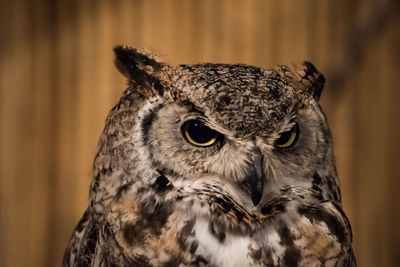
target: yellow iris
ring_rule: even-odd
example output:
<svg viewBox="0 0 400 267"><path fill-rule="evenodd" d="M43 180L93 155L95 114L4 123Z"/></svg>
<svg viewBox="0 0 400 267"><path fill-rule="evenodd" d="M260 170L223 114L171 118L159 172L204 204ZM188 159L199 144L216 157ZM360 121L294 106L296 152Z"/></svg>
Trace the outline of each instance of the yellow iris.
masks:
<svg viewBox="0 0 400 267"><path fill-rule="evenodd" d="M213 145L217 140L218 138L218 133L215 131L209 128L199 121L197 120L192 120L185 123L185 124L183 128L183 132L187 141L196 146L205 147Z"/></svg>
<svg viewBox="0 0 400 267"><path fill-rule="evenodd" d="M280 148L288 148L292 146L296 143L298 138L299 130L298 124L294 124L296 125L289 130L291 131L288 131L281 133L280 137L275 141L275 145Z"/></svg>
<svg viewBox="0 0 400 267"><path fill-rule="evenodd" d="M285 143L281 144L278 144L278 147L284 148L289 147L292 145L296 138L297 134L297 132L293 131L290 133L290 137Z"/></svg>

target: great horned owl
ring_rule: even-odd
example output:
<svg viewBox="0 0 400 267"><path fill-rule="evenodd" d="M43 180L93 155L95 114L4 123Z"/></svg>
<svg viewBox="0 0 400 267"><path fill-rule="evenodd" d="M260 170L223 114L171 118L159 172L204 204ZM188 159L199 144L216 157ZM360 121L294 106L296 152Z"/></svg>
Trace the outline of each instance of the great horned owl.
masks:
<svg viewBox="0 0 400 267"><path fill-rule="evenodd" d="M173 65L143 49L120 46L115 48L117 68L129 79L129 87L124 93L119 103L111 110L99 142L98 151L94 161L94 174L90 189L90 204L74 232L63 259L63 266L331 266L356 266L351 246L352 238L350 225L341 207L341 200L332 146L331 134L318 102L324 83L324 78L310 62L290 68L281 65L271 70L240 64L235 65L219 64Z"/></svg>

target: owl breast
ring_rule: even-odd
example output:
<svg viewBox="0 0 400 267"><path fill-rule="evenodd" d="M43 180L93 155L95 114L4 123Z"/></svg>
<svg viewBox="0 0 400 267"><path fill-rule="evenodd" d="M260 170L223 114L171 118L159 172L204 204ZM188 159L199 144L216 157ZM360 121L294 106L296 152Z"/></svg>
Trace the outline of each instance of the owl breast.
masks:
<svg viewBox="0 0 400 267"><path fill-rule="evenodd" d="M329 202L314 208L296 204L296 201L281 202L277 199L259 204L265 209L255 209L251 212L245 210L241 203L230 196L211 199L204 198L204 194L196 194L197 189L188 190L191 186L178 187L169 182L163 181L156 189L145 194L144 203L132 202L132 196L139 193L129 190L124 193L130 200L123 204L116 205L108 219L112 221L122 218L122 224L115 229L116 240L121 248L120 253L126 256L129 264L140 264L145 263L155 266L181 264L185 266L195 266L201 264L212 266L308 266L324 263L329 266L345 259L343 242L350 238L346 229L348 222L337 217L342 211ZM163 198L158 200L155 196L161 194Z"/></svg>

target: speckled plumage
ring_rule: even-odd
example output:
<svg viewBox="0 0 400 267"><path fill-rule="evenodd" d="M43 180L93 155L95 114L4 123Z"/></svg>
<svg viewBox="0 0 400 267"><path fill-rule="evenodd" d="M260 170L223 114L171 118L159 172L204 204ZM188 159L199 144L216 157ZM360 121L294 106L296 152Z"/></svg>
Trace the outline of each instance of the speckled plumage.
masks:
<svg viewBox="0 0 400 267"><path fill-rule="evenodd" d="M116 47L116 66L129 80L129 87L108 116L94 163L94 174L90 190L90 205L74 231L63 260L63 266L344 266L356 266L351 246L352 237L350 225L341 207L340 193L335 166L330 130L318 103L324 82L323 76L308 62L293 67L279 66L271 71L247 65L205 64L174 66L146 50L127 47ZM182 124L191 119L200 119L223 136L223 141L208 147L198 147L189 143L182 134ZM296 125L300 128L296 145L285 149L276 146L276 141L282 133ZM256 183L253 177L262 177L262 183Z"/></svg>

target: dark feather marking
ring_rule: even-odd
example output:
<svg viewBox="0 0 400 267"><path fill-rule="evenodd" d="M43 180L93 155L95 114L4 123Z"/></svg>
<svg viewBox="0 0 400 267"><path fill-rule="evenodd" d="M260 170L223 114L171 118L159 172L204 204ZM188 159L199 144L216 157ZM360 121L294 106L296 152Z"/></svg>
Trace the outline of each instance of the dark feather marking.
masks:
<svg viewBox="0 0 400 267"><path fill-rule="evenodd" d="M69 266L70 264L70 258L72 254L77 254L82 241L83 240L79 239L77 235L79 234L87 228L91 218L90 213L88 208L78 223L72 235L70 243L65 252L62 261L62 266Z"/></svg>
<svg viewBox="0 0 400 267"><path fill-rule="evenodd" d="M261 209L261 213L264 215L272 215L275 211L284 212L286 209L285 205L288 200L285 198L279 198L270 200L266 203L265 203Z"/></svg>
<svg viewBox="0 0 400 267"><path fill-rule="evenodd" d="M327 179L327 183L328 189L329 191L333 191L334 189L333 190L333 185L331 179Z"/></svg>
<svg viewBox="0 0 400 267"><path fill-rule="evenodd" d="M123 185L119 188L118 189L116 196L117 199L121 197L121 196L130 186L134 184L134 181L131 181Z"/></svg>
<svg viewBox="0 0 400 267"><path fill-rule="evenodd" d="M127 265L130 266L152 267L154 265L151 265L148 258L142 255L136 255L134 258L129 260Z"/></svg>
<svg viewBox="0 0 400 267"><path fill-rule="evenodd" d="M217 222L210 220L209 225L209 229L212 235L214 235L220 243L223 243L225 239L226 236L222 226L217 223Z"/></svg>
<svg viewBox="0 0 400 267"><path fill-rule="evenodd" d="M147 144L149 143L149 131L153 122L157 117L157 114L159 110L163 107L163 104L159 104L159 105L155 107L151 110L149 112L143 119L141 123L141 127L143 139L144 143Z"/></svg>
<svg viewBox="0 0 400 267"><path fill-rule="evenodd" d="M335 202L331 202L339 212L341 215L346 224L347 228L349 229L350 237L350 241L352 241L352 232L351 225L346 215L343 210L339 204Z"/></svg>
<svg viewBox="0 0 400 267"><path fill-rule="evenodd" d="M325 77L320 73L318 71L312 63L308 62L307 62L302 63L306 66L306 71L305 69L306 75L302 78L309 80L312 84L311 88L308 88L310 92L317 100L320 98L325 82ZM315 74L317 74L317 78L314 78Z"/></svg>
<svg viewBox="0 0 400 267"><path fill-rule="evenodd" d="M190 112L197 113L201 114L201 115L205 116L205 114L203 110L200 110L202 109L196 106L192 103L191 104L190 102L191 106Z"/></svg>
<svg viewBox="0 0 400 267"><path fill-rule="evenodd" d="M193 229L196 221L195 218L191 218L193 219L188 220L185 222L185 226L183 227L182 228L179 234L177 239L178 243L183 250L186 250L187 248L187 242L186 242L189 237L194 235L194 233ZM197 249L198 243L197 244L197 245L192 253ZM190 251L192 249L191 247Z"/></svg>
<svg viewBox="0 0 400 267"><path fill-rule="evenodd" d="M287 194L289 193L287 192L291 192L292 188L292 186L288 185L286 185L280 189L280 191L281 193L286 195Z"/></svg>
<svg viewBox="0 0 400 267"><path fill-rule="evenodd" d="M267 206L263 206L261 210L261 213L264 215L269 214L273 209L273 205L265 205Z"/></svg>
<svg viewBox="0 0 400 267"><path fill-rule="evenodd" d="M193 266L206 266L204 265L212 267L212 266L208 265L209 263L203 256L199 255L195 258L197 259L193 262Z"/></svg>
<svg viewBox="0 0 400 267"><path fill-rule="evenodd" d="M164 92L164 87L158 79L154 79L153 84L154 89L158 92L160 96L163 96Z"/></svg>
<svg viewBox="0 0 400 267"><path fill-rule="evenodd" d="M174 208L173 201L169 200L170 201L157 201L154 196L150 196L141 205L139 214L141 218L144 222L144 226L150 230L154 235L159 236L161 233L162 228L166 223L169 217L172 213Z"/></svg>
<svg viewBox="0 0 400 267"><path fill-rule="evenodd" d="M84 239L85 241L81 246L79 253L78 266L90 266L94 256L95 251L98 238L98 228L94 225L96 224L92 224L87 228Z"/></svg>
<svg viewBox="0 0 400 267"><path fill-rule="evenodd" d="M329 213L322 208L313 207L311 206L307 206L303 205L298 207L298 212L308 218L310 221L315 222L324 222L327 226L332 234L336 236L338 239L341 244L345 241L346 237L345 227L341 223L335 216Z"/></svg>
<svg viewBox="0 0 400 267"><path fill-rule="evenodd" d="M165 175L173 177L180 176L178 173L171 169L166 168L157 160L153 159L152 154L149 156L151 156L150 158L152 165L153 168L159 170L157 171Z"/></svg>
<svg viewBox="0 0 400 267"><path fill-rule="evenodd" d="M341 200L341 192L339 187L337 186L336 185L334 192L334 197L335 201L336 201L340 202Z"/></svg>
<svg viewBox="0 0 400 267"><path fill-rule="evenodd" d="M261 259L262 253L261 248L257 249L251 249L250 247L250 257L255 261L260 261Z"/></svg>
<svg viewBox="0 0 400 267"><path fill-rule="evenodd" d="M216 192L220 192L223 190L219 187L215 186L210 186L210 188L204 188L201 193L207 193L206 195L210 196L211 197L210 201L210 205L214 205L214 207L218 207L222 212L226 214L230 212L234 214L235 217L238 222L242 222L244 218L251 219L255 217L250 214L246 213L242 210L236 208L241 206L236 202L228 195L215 195Z"/></svg>
<svg viewBox="0 0 400 267"><path fill-rule="evenodd" d="M294 267L298 266L298 263L300 259L300 254L299 250L294 247L288 247L285 252L284 259L283 257L284 266L288 266L288 267L292 266Z"/></svg>
<svg viewBox="0 0 400 267"><path fill-rule="evenodd" d="M281 244L286 246L285 254L283 258L283 265L286 266L298 266L298 263L300 259L300 252L295 246L293 241L294 237L291 235L290 230L287 226L285 222L281 221L280 220L279 225L278 233L281 239Z"/></svg>
<svg viewBox="0 0 400 267"><path fill-rule="evenodd" d="M275 207L276 209L277 210L281 212L284 212L286 209L284 205L285 204L279 203L278 204L277 203Z"/></svg>
<svg viewBox="0 0 400 267"><path fill-rule="evenodd" d="M242 222L244 217L249 217L241 211L236 208L234 203L231 202L231 199L226 196L224 196L221 198L216 197L215 202L219 204L226 212L227 213L230 211L232 211L235 216L238 223Z"/></svg>
<svg viewBox="0 0 400 267"><path fill-rule="evenodd" d="M189 251L191 254L194 254L196 251L199 245L199 242L196 240L195 240L191 243Z"/></svg>
<svg viewBox="0 0 400 267"><path fill-rule="evenodd" d="M312 194L317 200L322 201L324 200L324 196L323 196L321 187L320 186L322 183L322 179L318 172L316 172L313 174L312 181Z"/></svg>
<svg viewBox="0 0 400 267"><path fill-rule="evenodd" d="M273 262L271 250L270 246L265 246L261 247L258 249L253 249L251 245L249 245L248 248L248 257L252 258L253 260L253 264L259 266L273 267L277 265Z"/></svg>
<svg viewBox="0 0 400 267"><path fill-rule="evenodd" d="M78 223L78 224L75 229L75 232L79 232L80 233L83 229L90 217L89 209L87 209L82 217Z"/></svg>
<svg viewBox="0 0 400 267"><path fill-rule="evenodd" d="M312 186L312 195L317 199L321 201L324 200L323 194L322 193L322 189L318 186L314 184Z"/></svg>
<svg viewBox="0 0 400 267"><path fill-rule="evenodd" d="M322 179L318 173L319 172L315 172L313 176L313 184L318 185L320 185L322 183Z"/></svg>
<svg viewBox="0 0 400 267"><path fill-rule="evenodd" d="M181 255L171 255L171 258L166 262L161 265L161 266L166 267L180 266L180 264L184 263L183 259Z"/></svg>
<svg viewBox="0 0 400 267"><path fill-rule="evenodd" d="M139 220L134 224L128 223L123 227L122 232L123 236L127 243L131 246L143 243L145 236L144 229L145 225L143 225L143 221Z"/></svg>
<svg viewBox="0 0 400 267"><path fill-rule="evenodd" d="M152 185L156 192L162 193L170 190L174 187L173 186L170 182L168 178L166 178L160 171L160 176L158 176L156 180Z"/></svg>

